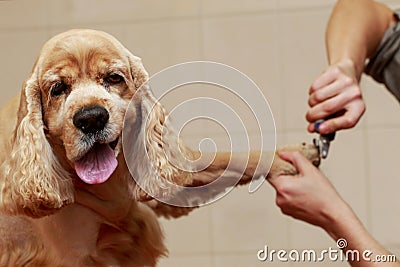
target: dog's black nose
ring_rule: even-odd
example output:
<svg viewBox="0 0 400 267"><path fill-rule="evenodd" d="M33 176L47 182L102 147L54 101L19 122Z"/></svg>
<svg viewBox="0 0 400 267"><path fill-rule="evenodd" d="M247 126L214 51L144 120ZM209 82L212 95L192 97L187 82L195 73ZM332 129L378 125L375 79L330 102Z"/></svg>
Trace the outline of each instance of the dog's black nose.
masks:
<svg viewBox="0 0 400 267"><path fill-rule="evenodd" d="M83 108L76 113L73 117L73 124L85 134L97 132L103 130L109 119L109 112L104 108L100 106L93 106L89 107Z"/></svg>

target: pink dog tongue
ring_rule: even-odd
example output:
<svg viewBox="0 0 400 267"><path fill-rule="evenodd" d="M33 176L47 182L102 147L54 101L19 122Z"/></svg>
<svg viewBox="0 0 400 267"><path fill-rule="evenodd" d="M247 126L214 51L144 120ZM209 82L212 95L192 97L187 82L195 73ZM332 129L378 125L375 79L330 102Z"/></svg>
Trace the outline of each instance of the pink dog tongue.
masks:
<svg viewBox="0 0 400 267"><path fill-rule="evenodd" d="M75 163L75 169L79 177L85 182L89 184L97 184L105 182L109 178L116 168L118 163L114 154L114 152L109 145L105 144L95 144L91 150L81 159Z"/></svg>

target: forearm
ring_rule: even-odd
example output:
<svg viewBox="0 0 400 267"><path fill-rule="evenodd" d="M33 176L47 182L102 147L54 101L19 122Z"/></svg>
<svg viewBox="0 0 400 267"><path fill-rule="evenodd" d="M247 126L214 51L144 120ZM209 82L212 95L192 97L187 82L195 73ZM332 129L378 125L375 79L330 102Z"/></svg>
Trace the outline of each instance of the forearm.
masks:
<svg viewBox="0 0 400 267"><path fill-rule="evenodd" d="M354 65L354 69L357 79L360 79L364 66L365 60L373 55L384 33L393 21L393 11L384 5L370 0L339 0L334 9L328 23L326 34L326 42L329 65L336 64L345 60L351 61Z"/></svg>
<svg viewBox="0 0 400 267"><path fill-rule="evenodd" d="M392 254L381 245L371 236L357 217L347 204L342 204L345 206L340 208L340 210L334 214L338 217L332 218L332 223L326 226L325 229L332 238L336 241L342 238L348 242L344 253L349 250L358 251L360 256L359 260L348 260L352 267L389 266L400 266L400 262L377 262L374 260L376 256L387 256ZM362 254L366 251L370 251L370 253Z"/></svg>
<svg viewBox="0 0 400 267"><path fill-rule="evenodd" d="M346 240L347 245L339 247L345 250L344 254L352 267L391 266L400 266L400 262L383 262L373 261L378 256L383 256L387 257L391 254L372 237L368 232L347 203L343 200L327 177L326 177L299 153L288 152L280 154L281 159L292 163L298 171L298 175L282 175L268 179L277 192L276 202L282 212L295 218L323 228L335 241L342 239Z"/></svg>

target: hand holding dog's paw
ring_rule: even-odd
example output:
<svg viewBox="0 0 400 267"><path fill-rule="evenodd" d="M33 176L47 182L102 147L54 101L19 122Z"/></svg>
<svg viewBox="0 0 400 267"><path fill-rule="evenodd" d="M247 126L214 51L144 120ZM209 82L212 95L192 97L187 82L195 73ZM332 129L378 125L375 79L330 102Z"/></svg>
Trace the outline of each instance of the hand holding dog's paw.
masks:
<svg viewBox="0 0 400 267"><path fill-rule="evenodd" d="M313 165L318 167L320 163L320 158L318 150L314 145L310 144L303 143L301 144L284 146L284 147L277 149L274 160L268 175L268 178L271 178L286 174L287 175L293 175L297 174L296 168L289 162L284 160L280 157L280 153L292 151L298 151L304 155Z"/></svg>

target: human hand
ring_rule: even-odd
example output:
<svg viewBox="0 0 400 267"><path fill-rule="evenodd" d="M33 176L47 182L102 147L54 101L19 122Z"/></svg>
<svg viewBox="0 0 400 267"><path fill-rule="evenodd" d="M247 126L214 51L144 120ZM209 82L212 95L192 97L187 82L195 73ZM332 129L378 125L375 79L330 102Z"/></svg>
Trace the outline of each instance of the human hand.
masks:
<svg viewBox="0 0 400 267"><path fill-rule="evenodd" d="M344 214L343 212L349 210L347 205L339 195L328 179L298 151L294 152L285 152L279 154L281 158L292 163L298 171L298 174L294 176L290 175L282 175L268 180L275 189L277 193L276 202L284 214L291 216L295 218L321 227L327 231L331 231L330 227L334 225L338 217Z"/></svg>
<svg viewBox="0 0 400 267"><path fill-rule="evenodd" d="M336 64L332 65L320 76L312 84L309 91L309 98L308 103L310 107L306 115L306 119L310 123L308 127L309 132L315 132L315 122L319 120L331 117L322 123L318 129L321 134L326 134L334 132L338 130L351 128L355 126L365 111L365 104L362 98L361 90L358 83L359 79L358 75L355 70L354 63L350 60L344 60Z"/></svg>

